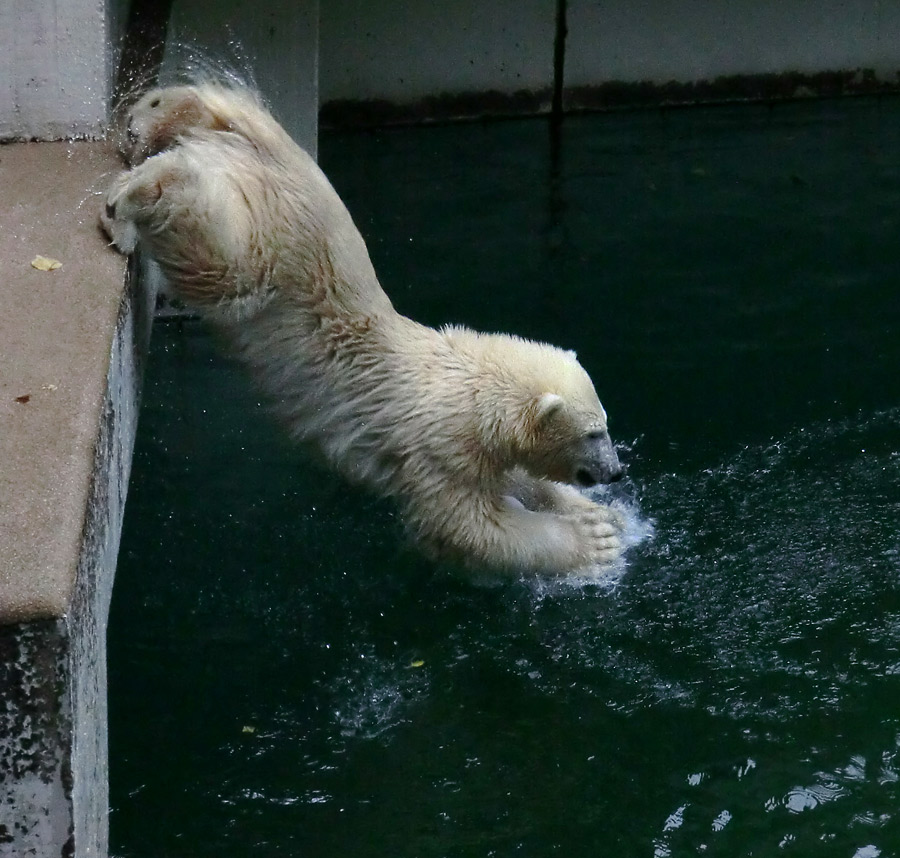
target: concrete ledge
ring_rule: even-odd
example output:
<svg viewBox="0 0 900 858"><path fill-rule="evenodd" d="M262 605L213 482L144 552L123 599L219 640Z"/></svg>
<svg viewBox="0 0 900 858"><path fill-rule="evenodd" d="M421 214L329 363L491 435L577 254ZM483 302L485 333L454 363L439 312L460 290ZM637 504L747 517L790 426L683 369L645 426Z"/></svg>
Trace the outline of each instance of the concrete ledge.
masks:
<svg viewBox="0 0 900 858"><path fill-rule="evenodd" d="M0 628L0 856L105 856L107 847L106 627L135 429L143 360L151 326L153 296L133 267L126 276L125 261L107 248L95 224L100 193L120 164L107 144L21 144L0 148L0 180L6 201L0 223ZM29 264L38 253L61 261L61 269L39 272Z"/></svg>
<svg viewBox="0 0 900 858"><path fill-rule="evenodd" d="M0 214L0 499L0 624L64 616L72 600L85 518L85 503L91 482L110 357L123 294L125 260L107 248L96 226L100 190L107 184L103 177L121 168L108 144L47 143L0 146L0 184L5 192ZM38 254L62 261L62 269L46 272L32 268L30 262Z"/></svg>

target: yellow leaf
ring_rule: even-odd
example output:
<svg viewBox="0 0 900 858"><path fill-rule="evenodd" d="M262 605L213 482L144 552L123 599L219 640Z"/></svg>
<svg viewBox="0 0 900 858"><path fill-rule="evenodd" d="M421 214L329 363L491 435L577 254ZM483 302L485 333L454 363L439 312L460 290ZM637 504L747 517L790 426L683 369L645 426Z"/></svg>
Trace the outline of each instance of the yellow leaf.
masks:
<svg viewBox="0 0 900 858"><path fill-rule="evenodd" d="M37 255L31 262L31 266L37 270L46 271L50 271L58 269L62 267L62 263L55 259Z"/></svg>
<svg viewBox="0 0 900 858"><path fill-rule="evenodd" d="M411 667L416 668L424 666L425 663L424 660L418 659L417 660L413 660L410 664Z"/></svg>
<svg viewBox="0 0 900 858"><path fill-rule="evenodd" d="M242 733L248 734L252 734L256 732L256 728L250 725L246 725L242 727Z"/></svg>

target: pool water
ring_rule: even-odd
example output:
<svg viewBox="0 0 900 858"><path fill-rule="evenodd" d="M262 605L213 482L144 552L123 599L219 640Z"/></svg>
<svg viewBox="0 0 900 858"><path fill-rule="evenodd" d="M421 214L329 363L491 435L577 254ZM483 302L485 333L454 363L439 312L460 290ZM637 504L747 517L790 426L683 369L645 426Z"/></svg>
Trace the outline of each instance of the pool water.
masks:
<svg viewBox="0 0 900 858"><path fill-rule="evenodd" d="M156 325L109 631L112 853L120 858L270 856L416 858L773 855L871 857L900 853L900 100L861 100L568 118L556 147L541 119L323 136L320 158L366 238L383 283L399 310L429 324L455 323L516 333L576 349L595 382L631 471L616 491L642 535L615 583L468 580L435 569L406 547L393 509L316 468L285 440L248 382L198 322Z"/></svg>

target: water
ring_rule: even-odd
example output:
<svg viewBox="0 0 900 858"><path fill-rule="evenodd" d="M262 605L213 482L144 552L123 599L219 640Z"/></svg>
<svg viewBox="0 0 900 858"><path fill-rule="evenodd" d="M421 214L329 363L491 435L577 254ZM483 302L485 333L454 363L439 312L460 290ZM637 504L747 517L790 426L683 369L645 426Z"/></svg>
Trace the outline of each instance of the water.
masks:
<svg viewBox="0 0 900 858"><path fill-rule="evenodd" d="M370 243L375 264L399 309L429 323L462 322L483 329L508 330L575 348L596 382L615 436L627 443L631 478L621 488L637 536L624 571L613 583L473 582L437 571L404 546L392 509L314 468L280 436L245 379L198 324L156 326L110 629L112 847L119 858L266 856L466 858L481 856L885 856L900 855L900 360L900 242L900 101L860 101L594 117L567 121L559 153L552 153L544 123L527 121L324 137L321 159Z"/></svg>

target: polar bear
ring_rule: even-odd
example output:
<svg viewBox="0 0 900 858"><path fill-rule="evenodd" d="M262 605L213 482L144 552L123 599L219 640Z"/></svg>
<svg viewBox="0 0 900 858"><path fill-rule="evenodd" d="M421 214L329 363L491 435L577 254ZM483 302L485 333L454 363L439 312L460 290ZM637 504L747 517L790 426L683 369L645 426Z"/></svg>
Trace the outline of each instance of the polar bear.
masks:
<svg viewBox="0 0 900 858"><path fill-rule="evenodd" d="M572 574L604 567L621 557L624 520L619 510L589 500L576 488L616 482L624 474L608 432L607 417L590 379L573 352L507 335L477 333L462 327L428 328L398 313L379 284L363 239L340 199L314 161L290 139L250 90L214 83L156 89L143 96L130 111L122 149L132 167L114 180L101 214L101 223L118 249L130 253L138 245L158 262L176 294L218 327L270 397L296 439L313 444L340 473L396 500L410 533L430 556L475 568L522 573Z"/></svg>

